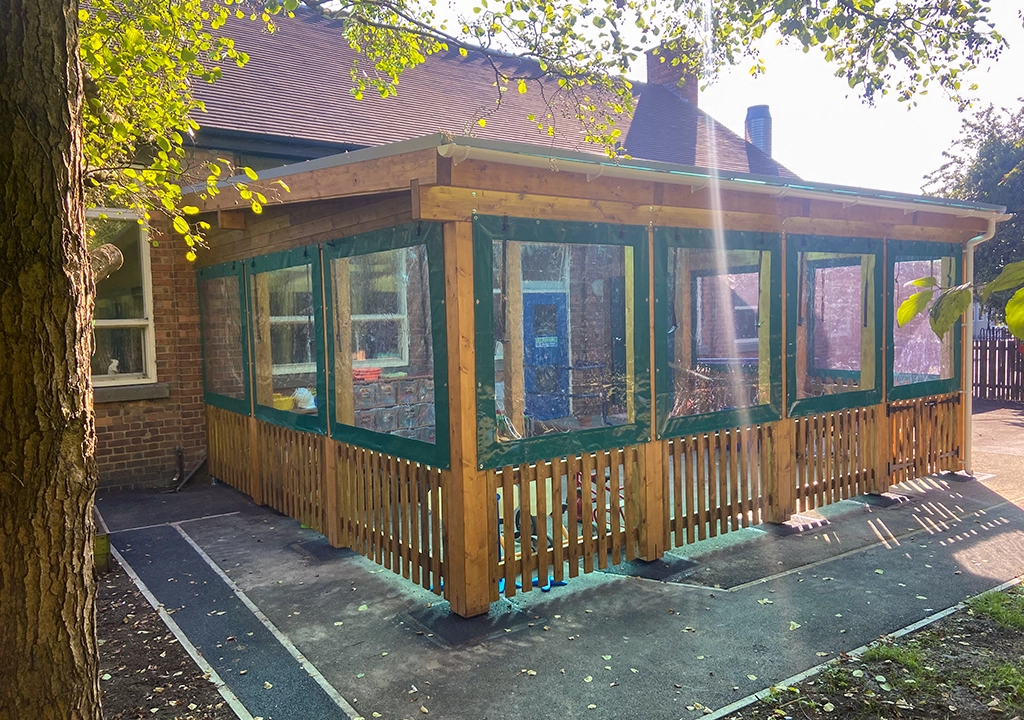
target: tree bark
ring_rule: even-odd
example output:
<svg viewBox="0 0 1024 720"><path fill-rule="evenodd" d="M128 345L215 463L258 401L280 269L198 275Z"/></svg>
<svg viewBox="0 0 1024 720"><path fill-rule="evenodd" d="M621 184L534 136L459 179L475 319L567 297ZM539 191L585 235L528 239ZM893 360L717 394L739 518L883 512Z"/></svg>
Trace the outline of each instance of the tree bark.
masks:
<svg viewBox="0 0 1024 720"><path fill-rule="evenodd" d="M73 0L0 0L0 283L0 718L100 719L92 548L95 472L90 360L93 283L83 231L81 120L81 70L78 55L77 1Z"/></svg>

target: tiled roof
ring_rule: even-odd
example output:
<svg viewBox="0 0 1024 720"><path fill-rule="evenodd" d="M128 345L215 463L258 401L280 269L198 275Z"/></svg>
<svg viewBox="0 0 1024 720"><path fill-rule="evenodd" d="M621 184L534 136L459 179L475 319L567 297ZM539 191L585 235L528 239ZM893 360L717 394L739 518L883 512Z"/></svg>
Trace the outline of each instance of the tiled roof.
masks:
<svg viewBox="0 0 1024 720"><path fill-rule="evenodd" d="M362 100L353 98L349 72L356 55L341 37L339 25L306 12L277 21L278 31L269 35L258 22L233 21L227 30L238 48L251 54L249 63L242 69L224 64L222 79L213 85L196 86L196 95L206 103L207 113L196 118L204 128L360 147L376 146L438 132L544 145L560 149L602 153L602 148L585 142L582 127L565 106L570 98L551 81L543 92L554 109L554 138L526 119L532 113L542 120L550 108L534 83L525 95L511 89L498 107L495 70L484 56L471 53L464 58L454 51L430 57L426 63L402 73L397 97L381 98L369 88ZM637 101L633 119L623 116L618 122L626 152L637 158L746 173L795 177L791 172L664 86L637 83L633 85ZM498 59L498 69L510 75L522 72L524 60ZM483 129L475 124L481 115L488 121Z"/></svg>

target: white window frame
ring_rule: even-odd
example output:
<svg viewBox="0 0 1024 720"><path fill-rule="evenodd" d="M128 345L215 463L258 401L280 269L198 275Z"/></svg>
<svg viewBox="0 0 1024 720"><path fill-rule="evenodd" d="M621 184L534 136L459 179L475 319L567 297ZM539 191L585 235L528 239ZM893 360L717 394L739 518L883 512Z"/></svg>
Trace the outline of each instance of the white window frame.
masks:
<svg viewBox="0 0 1024 720"><path fill-rule="evenodd" d="M93 328L141 328L143 332L143 364L145 369L143 373L121 373L114 375L91 375L93 387L104 387L151 384L158 382L155 347L155 334L153 314L152 281L148 227L144 222L139 225L140 258L143 286L144 317L128 319L93 319ZM110 208L95 208L86 211L86 221L101 219L139 221L143 217L138 213L130 210Z"/></svg>
<svg viewBox="0 0 1024 720"><path fill-rule="evenodd" d="M360 360L354 358L352 362L353 367L404 367L409 365L409 343L408 278L406 273L402 271L402 267L408 267L409 255L407 247L376 252L401 252L401 264L395 273L398 307L398 314L350 314L351 327L354 332L357 322L392 321L398 321L400 325L399 347L400 353L399 357ZM364 256L360 255L347 258L351 260Z"/></svg>

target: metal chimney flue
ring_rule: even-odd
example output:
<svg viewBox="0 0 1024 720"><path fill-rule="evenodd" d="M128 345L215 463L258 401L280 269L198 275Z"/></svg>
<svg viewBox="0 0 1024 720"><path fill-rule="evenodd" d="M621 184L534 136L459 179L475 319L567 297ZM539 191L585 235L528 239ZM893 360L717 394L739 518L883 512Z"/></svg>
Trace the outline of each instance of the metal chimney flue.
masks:
<svg viewBox="0 0 1024 720"><path fill-rule="evenodd" d="M745 123L745 139L771 158L772 152L772 120L768 105L755 105L748 107Z"/></svg>

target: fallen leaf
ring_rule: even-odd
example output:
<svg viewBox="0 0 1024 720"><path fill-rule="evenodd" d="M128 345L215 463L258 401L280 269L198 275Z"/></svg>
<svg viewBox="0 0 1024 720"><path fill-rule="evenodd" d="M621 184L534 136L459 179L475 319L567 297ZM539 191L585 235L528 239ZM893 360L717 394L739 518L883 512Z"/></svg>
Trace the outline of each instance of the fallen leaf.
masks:
<svg viewBox="0 0 1024 720"><path fill-rule="evenodd" d="M773 603L774 602L767 598L757 600L757 602L762 605L766 605L773 604Z"/></svg>
<svg viewBox="0 0 1024 720"><path fill-rule="evenodd" d="M630 668L630 671L633 673L638 673L638 670L635 668Z"/></svg>
<svg viewBox="0 0 1024 720"><path fill-rule="evenodd" d="M369 605L363 604L358 607L358 611L361 612L368 610L368 606Z"/></svg>
<svg viewBox="0 0 1024 720"><path fill-rule="evenodd" d="M343 621L335 621L334 624L334 626L339 626L343 625Z"/></svg>
<svg viewBox="0 0 1024 720"><path fill-rule="evenodd" d="M584 682L586 683L590 683L593 681L593 677L588 675L584 678Z"/></svg>
<svg viewBox="0 0 1024 720"><path fill-rule="evenodd" d="M916 598L916 599L921 600L926 600L929 599L925 596L921 595L917 595Z"/></svg>
<svg viewBox="0 0 1024 720"><path fill-rule="evenodd" d="M529 676L536 676L538 671L530 669L532 670L528 670L526 674Z"/></svg>
<svg viewBox="0 0 1024 720"><path fill-rule="evenodd" d="M589 704L588 707L588 709L595 709L597 708L596 704Z"/></svg>
<svg viewBox="0 0 1024 720"><path fill-rule="evenodd" d="M273 686L269 681L265 681L264 684L264 688L267 689L271 689Z"/></svg>
<svg viewBox="0 0 1024 720"><path fill-rule="evenodd" d="M612 659L612 656L610 655L602 655L602 659L606 661L608 661Z"/></svg>
<svg viewBox="0 0 1024 720"><path fill-rule="evenodd" d="M101 676L102 681L103 680L110 680L112 676L108 673L106 673Z"/></svg>
<svg viewBox="0 0 1024 720"><path fill-rule="evenodd" d="M247 668L242 670L240 670L239 673L241 675L246 675L248 672Z"/></svg>
<svg viewBox="0 0 1024 720"><path fill-rule="evenodd" d="M752 674L748 674L747 676L749 680L753 681L757 680L757 676Z"/></svg>
<svg viewBox="0 0 1024 720"><path fill-rule="evenodd" d="M789 626L790 631L794 631L802 626L798 623L794 621L790 621Z"/></svg>
<svg viewBox="0 0 1024 720"><path fill-rule="evenodd" d="M816 656L819 657L824 657L828 655L828 653L819 651L820 652L816 652Z"/></svg>
<svg viewBox="0 0 1024 720"><path fill-rule="evenodd" d="M884 571L880 569L877 569L876 568L875 573L880 575L884 574Z"/></svg>
<svg viewBox="0 0 1024 720"><path fill-rule="evenodd" d="M428 714L429 711L428 710L425 706L420 706L420 712L423 714Z"/></svg>
<svg viewBox="0 0 1024 720"><path fill-rule="evenodd" d="M365 673L359 673L355 676L358 678L363 678L365 675Z"/></svg>
<svg viewBox="0 0 1024 720"><path fill-rule="evenodd" d="M826 712L829 713L833 712L835 710L835 706L830 702L829 702L824 705L822 709Z"/></svg>

